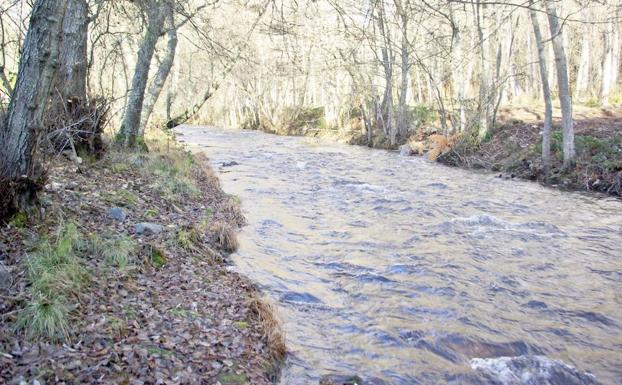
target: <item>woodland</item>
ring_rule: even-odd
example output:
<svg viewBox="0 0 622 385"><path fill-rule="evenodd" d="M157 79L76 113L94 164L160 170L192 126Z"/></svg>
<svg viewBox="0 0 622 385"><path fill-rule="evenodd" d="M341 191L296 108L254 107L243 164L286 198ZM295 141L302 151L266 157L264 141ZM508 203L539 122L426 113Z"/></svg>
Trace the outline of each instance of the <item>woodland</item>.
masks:
<svg viewBox="0 0 622 385"><path fill-rule="evenodd" d="M325 137L346 143L418 155L453 166L486 169L507 178L524 178L550 185L622 196L622 103L621 64L622 0L163 0L0 0L0 192L2 307L0 343L0 379L16 383L33 377L86 383L100 377L124 381L123 373L152 380L177 378L187 367L223 384L268 383L274 379L285 353L283 337L268 305L260 301L253 285L223 267L228 255L237 249L236 231L245 223L236 198L224 193L206 160L187 153L175 143L174 127L190 124L256 130L277 134ZM184 289L168 277L190 271L187 285L196 289L209 287L224 306L218 310L172 305L183 301ZM142 303L140 318L128 313L133 295L142 296L160 285L173 288L162 302ZM219 364L205 368L189 348L180 361L166 352L189 341ZM205 347L192 338L198 318L211 311L221 312L216 327L205 329ZM145 330L163 329L161 340L150 342ZM146 375L137 361L149 359L154 369ZM111 316L103 322L97 316L101 311ZM41 359L43 350L57 361ZM84 346L62 344L84 340Z"/></svg>

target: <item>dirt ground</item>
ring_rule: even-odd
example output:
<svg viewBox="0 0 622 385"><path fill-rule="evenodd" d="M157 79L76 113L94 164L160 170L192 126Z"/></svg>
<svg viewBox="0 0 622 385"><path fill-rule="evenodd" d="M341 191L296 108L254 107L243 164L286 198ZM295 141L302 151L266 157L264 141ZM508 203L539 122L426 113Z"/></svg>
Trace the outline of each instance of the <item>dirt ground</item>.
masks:
<svg viewBox="0 0 622 385"><path fill-rule="evenodd" d="M228 254L236 247L235 232L244 221L235 198L223 192L205 157L193 157L173 149L170 153L142 155L113 153L86 165L77 165L65 160L56 161L50 171L48 183L41 198L43 221L15 221L0 228L0 263L10 279L0 291L0 384L212 384L231 385L272 383L285 352L283 337L269 306L261 300L255 287L249 281L227 268ZM84 239L126 239L133 246L131 260L124 269L113 266L105 259L86 248L79 254L88 274L88 281L80 291L66 296L70 307L70 328L67 336L58 340L32 337L16 326L21 313L33 298L30 279L25 270L30 257L44 238L54 239L59 228L73 222ZM193 188L185 199L184 191L168 188L167 164L190 162L187 181ZM137 224L143 222L161 225L160 232L138 234ZM122 220L114 219L109 212L114 206L125 214Z"/></svg>

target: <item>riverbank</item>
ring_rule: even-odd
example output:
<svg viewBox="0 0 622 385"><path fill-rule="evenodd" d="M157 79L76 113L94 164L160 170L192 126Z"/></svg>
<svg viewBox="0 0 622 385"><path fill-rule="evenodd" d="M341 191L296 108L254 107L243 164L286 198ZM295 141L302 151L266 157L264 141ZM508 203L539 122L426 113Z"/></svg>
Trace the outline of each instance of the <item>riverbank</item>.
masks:
<svg viewBox="0 0 622 385"><path fill-rule="evenodd" d="M85 160L81 165L62 159L51 164L48 183L41 197L43 220L32 221L19 214L0 230L0 310L0 382L11 384L30 383L171 383L270 384L276 377L285 352L283 336L270 306L261 300L256 287L245 278L227 268L228 255L237 248L236 232L244 222L237 198L226 194L204 156L194 156L180 149L163 147L148 154L110 153L100 160Z"/></svg>
<svg viewBox="0 0 622 385"><path fill-rule="evenodd" d="M462 136L438 151L437 160L443 164L470 169L481 169L495 173L504 178L517 178L540 182L549 186L568 190L597 192L622 197L622 112L617 110L603 110L597 114L578 116L574 123L576 155L576 164L574 169L568 172L562 170L562 134L559 121L554 122L551 147L552 165L549 181L544 180L541 158L542 144L541 133L543 124L538 119L528 119L506 118L481 144ZM531 112L535 118L539 117L538 113Z"/></svg>
<svg viewBox="0 0 622 385"><path fill-rule="evenodd" d="M422 156L449 166L490 171L502 178L512 179L516 178L539 182L551 187L568 190L600 192L614 196L622 196L622 107L603 108L576 105L574 113L575 146L577 151L576 168L570 172L562 172L562 156L561 111L554 107L554 131L552 135L552 168L549 180L545 183L542 172L541 155L541 134L544 113L539 105L520 105L501 108L498 115L498 126L481 142L472 137L463 135L443 135L437 115L434 110L426 107L416 108L413 113L418 125L410 134L407 140L392 147L386 137L376 132L370 139L366 134L361 120L357 117L352 118L348 125L339 129L326 128L319 117L303 119L282 129L271 128L263 130L274 134L317 137L348 144L388 150L399 150L404 155Z"/></svg>

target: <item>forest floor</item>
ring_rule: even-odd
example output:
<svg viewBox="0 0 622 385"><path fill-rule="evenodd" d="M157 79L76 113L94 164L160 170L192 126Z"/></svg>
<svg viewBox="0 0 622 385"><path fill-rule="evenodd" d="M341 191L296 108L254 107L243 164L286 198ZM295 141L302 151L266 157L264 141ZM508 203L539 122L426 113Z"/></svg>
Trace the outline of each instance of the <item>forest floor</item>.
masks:
<svg viewBox="0 0 622 385"><path fill-rule="evenodd" d="M41 198L44 219L35 223L19 214L0 230L0 383L15 384L78 383L101 384L211 384L232 385L272 383L285 353L283 337L269 305L259 299L257 290L250 282L227 267L228 254L237 248L236 232L244 221L237 198L224 193L206 158L175 149L143 154L110 153L100 160L87 161L80 165L61 159L54 161L49 171L49 179Z"/></svg>

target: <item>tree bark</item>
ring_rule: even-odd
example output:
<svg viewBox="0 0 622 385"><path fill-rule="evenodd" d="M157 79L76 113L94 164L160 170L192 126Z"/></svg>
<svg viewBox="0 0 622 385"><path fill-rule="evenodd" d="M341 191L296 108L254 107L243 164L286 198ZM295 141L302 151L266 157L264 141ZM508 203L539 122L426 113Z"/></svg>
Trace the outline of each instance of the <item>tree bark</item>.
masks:
<svg viewBox="0 0 622 385"><path fill-rule="evenodd" d="M615 13L609 16L610 18L607 24L607 28L603 37L604 41L604 47L605 51L602 64L602 79L600 93L600 101L603 106L609 106L609 99L611 91L615 86L618 78L620 49L620 38L618 24L618 18L620 11L620 5L615 5ZM609 7L614 7L613 2L608 2Z"/></svg>
<svg viewBox="0 0 622 385"><path fill-rule="evenodd" d="M544 179L548 180L551 166L550 143L551 139L552 119L552 101L550 87L548 80L548 70L543 39L539 24L537 11L534 8L533 0L530 0L530 16L537 47L539 68L542 81L542 90L545 107L545 111L544 124L542 136L542 160Z"/></svg>
<svg viewBox="0 0 622 385"><path fill-rule="evenodd" d="M593 27L590 25L586 25L582 27L583 38L582 39L579 60L579 64L577 72L574 95L575 99L579 100L585 95L588 90L589 84L590 59L591 51L592 37L590 33ZM588 12L585 17L585 23L591 18Z"/></svg>
<svg viewBox="0 0 622 385"><path fill-rule="evenodd" d="M489 88L491 84L489 75L490 71L490 65L486 56L486 44L485 37L487 30L485 25L486 21L485 14L485 5L482 5L480 0L476 0L475 11L476 25L478 33L480 55L479 58L480 63L479 106L479 121L480 125L478 135L479 139L483 139L488 134L490 127L490 111L491 109L489 97Z"/></svg>
<svg viewBox="0 0 622 385"><path fill-rule="evenodd" d="M66 16L63 21L60 54L60 66L57 78L56 85L57 90L65 100L69 98L77 98L82 101L86 101L87 91L87 53L88 31L88 5L86 0L67 0Z"/></svg>
<svg viewBox="0 0 622 385"><path fill-rule="evenodd" d="M383 118L382 120L384 133L389 136L390 142L392 146L396 146L396 136L395 129L393 125L393 66L394 56L390 46L392 46L390 33L387 29L387 24L385 17L384 3L380 1L378 5L379 9L377 20L377 24L381 35L382 41L381 54L385 80L385 86L384 95L382 103Z"/></svg>
<svg viewBox="0 0 622 385"><path fill-rule="evenodd" d="M161 33L165 17L165 12L163 12L163 3L162 1L157 4L151 5L145 4L147 15L147 28L137 56L136 66L126 109L119 133L116 141L126 147L134 148L139 144L140 122L151 62L159 36Z"/></svg>
<svg viewBox="0 0 622 385"><path fill-rule="evenodd" d="M454 104L457 103L458 107L458 120L457 124L458 132L464 132L466 128L465 90L465 69L462 42L462 33L453 14L453 7L450 7L450 14L452 30L452 44L451 65L453 89L453 94Z"/></svg>
<svg viewBox="0 0 622 385"><path fill-rule="evenodd" d="M572 168L575 156L574 133L573 129L572 108L572 100L568 75L567 63L565 51L563 45L562 32L554 3L550 0L546 0L545 3L551 33L557 73L559 99L562 112L563 146L563 166L566 171Z"/></svg>
<svg viewBox="0 0 622 385"><path fill-rule="evenodd" d="M156 73L152 83L149 88L146 96L142 113L140 125L140 136L142 137L154 108L172 68L174 62L178 40L174 17L174 9L169 7L167 16L169 29L167 33L168 42L167 43L166 53Z"/></svg>
<svg viewBox="0 0 622 385"><path fill-rule="evenodd" d="M410 65L408 33L408 25L409 21L407 11L402 5L400 0L395 0L396 5L401 23L401 46L400 50L401 60L401 81L398 105L397 128L397 132L400 142L406 138L408 128L407 109L406 105L409 81L409 69Z"/></svg>
<svg viewBox="0 0 622 385"><path fill-rule="evenodd" d="M33 187L38 185L42 176L42 170L36 158L37 145L43 128L43 117L49 102L53 81L59 65L59 43L66 3L55 0L38 0L33 4L29 28L25 38L18 70L17 81L10 102L4 127L0 133L2 144L0 151L0 185L3 189L12 184L17 184L13 205L20 209L27 210L32 203L34 196L32 189L20 190L19 186L27 185Z"/></svg>

